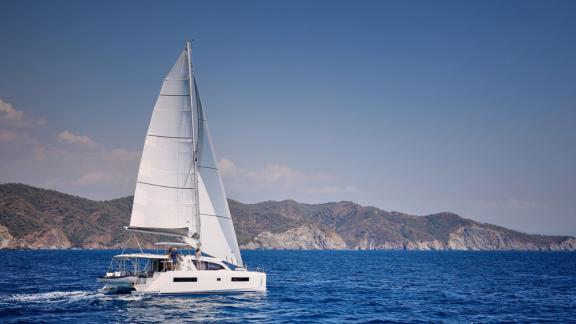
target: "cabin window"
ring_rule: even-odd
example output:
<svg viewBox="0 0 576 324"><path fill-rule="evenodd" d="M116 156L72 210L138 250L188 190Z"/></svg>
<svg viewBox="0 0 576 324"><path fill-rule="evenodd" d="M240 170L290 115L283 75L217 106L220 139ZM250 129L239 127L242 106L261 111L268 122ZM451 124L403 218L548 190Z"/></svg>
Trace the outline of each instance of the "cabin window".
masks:
<svg viewBox="0 0 576 324"><path fill-rule="evenodd" d="M249 277L233 277L232 276L231 281L235 282L233 281L249 281Z"/></svg>
<svg viewBox="0 0 576 324"><path fill-rule="evenodd" d="M220 270L224 269L224 267L220 265L215 263L205 262L205 267L203 267L207 270Z"/></svg>
<svg viewBox="0 0 576 324"><path fill-rule="evenodd" d="M173 282L197 282L197 278L195 277L175 277L174 279L173 277Z"/></svg>
<svg viewBox="0 0 576 324"><path fill-rule="evenodd" d="M220 270L225 269L224 267L218 264L209 262L202 261L201 264L201 269L206 270ZM198 262L195 260L193 261L196 268L199 269Z"/></svg>

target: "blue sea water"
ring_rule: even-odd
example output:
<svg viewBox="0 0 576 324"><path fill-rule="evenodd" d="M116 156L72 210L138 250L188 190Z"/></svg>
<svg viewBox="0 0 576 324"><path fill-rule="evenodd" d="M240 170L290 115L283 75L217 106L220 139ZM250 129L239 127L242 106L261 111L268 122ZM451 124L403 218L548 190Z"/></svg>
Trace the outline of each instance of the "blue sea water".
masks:
<svg viewBox="0 0 576 324"><path fill-rule="evenodd" d="M214 321L237 322L389 322L574 322L576 318L576 253L502 252L426 252L404 251L244 251L243 255L249 266L262 265L268 275L268 289L266 293L190 296L186 297L107 295L98 292L99 285L94 279L107 270L111 257L119 251L1 251L0 292L0 322L174 322L189 321L210 322Z"/></svg>

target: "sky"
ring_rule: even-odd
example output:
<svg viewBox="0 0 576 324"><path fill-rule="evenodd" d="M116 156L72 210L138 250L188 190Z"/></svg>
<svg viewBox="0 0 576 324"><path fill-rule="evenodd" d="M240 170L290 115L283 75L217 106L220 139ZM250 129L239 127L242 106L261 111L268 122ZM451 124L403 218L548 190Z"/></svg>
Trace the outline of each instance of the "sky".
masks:
<svg viewBox="0 0 576 324"><path fill-rule="evenodd" d="M576 36L576 1L87 1L22 1L4 0L0 2L0 182L20 182L95 199L108 199L132 195L145 134L162 80L182 50L186 39L193 39L193 62L228 196L245 203L290 199L311 203L345 200L416 215L450 211L469 218L531 233L576 235Z"/></svg>

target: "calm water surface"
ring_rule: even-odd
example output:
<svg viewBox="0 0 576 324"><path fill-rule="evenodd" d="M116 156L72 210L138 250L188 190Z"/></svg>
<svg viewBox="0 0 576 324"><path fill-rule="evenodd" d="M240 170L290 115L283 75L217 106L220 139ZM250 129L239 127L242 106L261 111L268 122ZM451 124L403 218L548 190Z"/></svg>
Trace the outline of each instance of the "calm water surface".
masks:
<svg viewBox="0 0 576 324"><path fill-rule="evenodd" d="M264 293L186 297L133 297L129 295L112 296L99 293L95 278L107 270L111 257L119 251L1 251L2 270L0 274L0 322L156 322L160 321L293 322L297 321L358 322L384 321L405 322L500 322L504 321L527 322L574 322L576 318L576 253L498 252L420 252L398 251L244 251L243 256L250 267L262 265L268 274L268 291Z"/></svg>

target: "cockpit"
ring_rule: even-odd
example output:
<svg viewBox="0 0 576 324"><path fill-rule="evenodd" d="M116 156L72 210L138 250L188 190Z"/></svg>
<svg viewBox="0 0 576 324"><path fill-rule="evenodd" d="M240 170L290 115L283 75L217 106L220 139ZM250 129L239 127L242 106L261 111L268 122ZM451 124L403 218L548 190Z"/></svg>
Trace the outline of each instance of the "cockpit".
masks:
<svg viewBox="0 0 576 324"><path fill-rule="evenodd" d="M133 276L131 277L145 278L152 277L157 272L180 271L193 271L197 270L204 271L208 271L231 270L230 267L221 261L206 255L201 255L198 260L198 256L192 254L192 249L186 249L187 245L180 243L161 242L157 244L157 253L134 253L122 254L114 256L110 269L106 274L105 278L119 278Z"/></svg>

